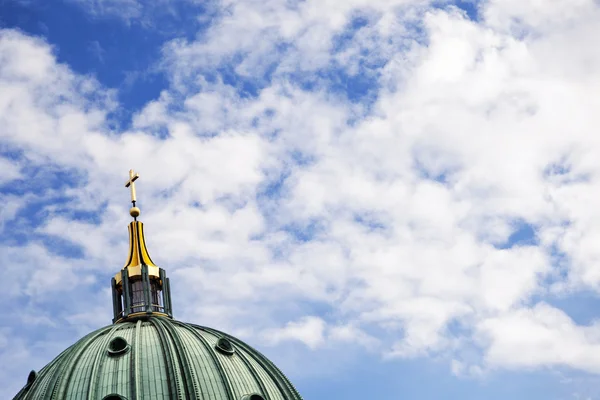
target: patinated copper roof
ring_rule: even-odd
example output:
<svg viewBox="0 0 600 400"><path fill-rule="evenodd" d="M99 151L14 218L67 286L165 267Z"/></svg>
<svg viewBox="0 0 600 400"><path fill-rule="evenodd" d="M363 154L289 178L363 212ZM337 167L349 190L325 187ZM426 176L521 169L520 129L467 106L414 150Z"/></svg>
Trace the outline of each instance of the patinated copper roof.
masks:
<svg viewBox="0 0 600 400"><path fill-rule="evenodd" d="M151 316L145 319L106 326L89 334L64 351L38 373L31 373L27 383L14 399L122 399L167 400L176 399L231 400L300 400L301 396L281 371L259 352L238 339L213 329L185 323L163 317Z"/></svg>

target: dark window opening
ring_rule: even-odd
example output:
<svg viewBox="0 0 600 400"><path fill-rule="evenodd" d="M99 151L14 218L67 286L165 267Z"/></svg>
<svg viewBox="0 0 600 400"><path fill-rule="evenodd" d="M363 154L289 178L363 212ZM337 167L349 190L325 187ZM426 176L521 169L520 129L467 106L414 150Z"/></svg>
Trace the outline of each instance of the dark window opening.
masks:
<svg viewBox="0 0 600 400"><path fill-rule="evenodd" d="M142 280L138 280L131 283L131 313L144 312L146 311L146 302L144 294L144 286ZM158 312L164 312L164 307L161 287L159 281L151 280L149 290L150 290L151 310Z"/></svg>
<svg viewBox="0 0 600 400"><path fill-rule="evenodd" d="M226 355L230 355L234 353L236 351L235 350L232 344L228 339L224 338L219 338L217 342L216 349L222 353Z"/></svg>
<svg viewBox="0 0 600 400"><path fill-rule="evenodd" d="M127 400L126 397L116 394L110 394L106 396L101 400Z"/></svg>
<svg viewBox="0 0 600 400"><path fill-rule="evenodd" d="M161 289L159 283L159 282L152 280L150 283L150 287L152 303L152 310L155 311L160 312L164 312L164 307L162 301Z"/></svg>
<svg viewBox="0 0 600 400"><path fill-rule="evenodd" d="M254 393L255 394L249 394L245 395L240 399L243 400L265 400L264 397L258 394Z"/></svg>
<svg viewBox="0 0 600 400"><path fill-rule="evenodd" d="M129 349L129 347L130 347L128 343L124 338L120 337L114 337L109 343L108 347L108 351L110 355L114 356L126 353Z"/></svg>
<svg viewBox="0 0 600 400"><path fill-rule="evenodd" d="M143 285L143 281L140 280L132 282L131 287L131 313L141 312L145 311L145 303Z"/></svg>

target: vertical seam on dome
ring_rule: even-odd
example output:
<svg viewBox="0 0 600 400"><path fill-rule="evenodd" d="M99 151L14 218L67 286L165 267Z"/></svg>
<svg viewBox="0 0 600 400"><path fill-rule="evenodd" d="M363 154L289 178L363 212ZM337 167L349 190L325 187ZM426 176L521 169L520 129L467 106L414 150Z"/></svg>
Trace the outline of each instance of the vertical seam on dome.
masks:
<svg viewBox="0 0 600 400"><path fill-rule="evenodd" d="M270 399L270 395L269 395L265 385L264 384L252 366L246 355L244 354L240 351L236 352L236 353L240 358L241 360L246 366L255 380L258 384L262 392L262 394L265 398L265 400L269 400Z"/></svg>
<svg viewBox="0 0 600 400"><path fill-rule="evenodd" d="M196 371L192 363L188 360L186 352L180 337L176 330L170 324L160 321L169 333L172 339L175 343L175 349L180 367L183 372L184 386L186 389L187 398L200 399L198 389L194 383L194 376Z"/></svg>
<svg viewBox="0 0 600 400"><path fill-rule="evenodd" d="M52 367L58 363L57 359L67 351L65 350L58 355L52 362L47 365L39 372L36 380L29 386L27 384L21 388L21 389L15 396L12 400L24 400L28 398L31 398L33 394L35 394L39 386L45 381L45 383L42 387L41 392L42 397L44 395L50 380L50 375L45 376L41 375L41 371L49 371ZM39 394L36 398L42 398Z"/></svg>
<svg viewBox="0 0 600 400"><path fill-rule="evenodd" d="M255 349L248 346L242 343L242 346L251 354L253 358L257 361L258 356L264 361L267 367L267 371L275 382L282 381L289 393L291 397L296 396L300 400L302 400L302 397L290 380L287 377L278 367L261 353Z"/></svg>
<svg viewBox="0 0 600 400"><path fill-rule="evenodd" d="M242 348L251 355L254 360L258 363L264 365L266 371L271 377L280 390L284 392L291 400L295 397L302 400L302 397L295 387L283 372L273 364L270 360L257 350L251 347L234 337L223 332L210 328L197 326L198 328L217 335L221 335L226 337Z"/></svg>
<svg viewBox="0 0 600 400"><path fill-rule="evenodd" d="M185 328L198 338L205 347L208 353L211 357L220 376L227 393L229 399L235 400L232 386L227 376L225 369L216 356L212 347L208 342L202 335L198 333L194 326L190 324L184 323L180 321L173 321L173 322Z"/></svg>
<svg viewBox="0 0 600 400"><path fill-rule="evenodd" d="M98 382L95 379L97 375L99 370L102 366L105 358L100 356L104 353L100 350L96 355L93 365L92 372L90 379L90 384L88 390L88 399L92 399L96 396ZM113 325L109 332L106 335L100 348L105 349L108 343L110 338L115 330L121 327L117 325Z"/></svg>
<svg viewBox="0 0 600 400"><path fill-rule="evenodd" d="M43 398L48 388L49 384L52 380L52 376L51 373L57 366L60 362L61 356L65 356L68 352L68 348L61 352L58 356L47 365L41 369L38 373L38 377L28 390L23 393L21 393L25 390L25 386L18 394L15 398L17 400L20 393L23 399L31 398L32 393L36 393L40 387L38 398Z"/></svg>
<svg viewBox="0 0 600 400"><path fill-rule="evenodd" d="M183 400L182 394L180 390L180 386L177 378L176 373L173 369L175 365L172 352L171 347L165 333L165 329L160 320L157 318L150 317L149 320L155 328L158 334L162 349L162 353L164 357L165 366L169 391L169 398L173 399L176 398Z"/></svg>
<svg viewBox="0 0 600 400"><path fill-rule="evenodd" d="M131 398L134 399L138 398L137 396L141 396L139 398L142 398L139 389L139 381L138 377L139 365L139 336L140 334L142 321L140 319L136 322L134 334L132 336L132 349L131 360L132 366L130 374L130 384Z"/></svg>
<svg viewBox="0 0 600 400"><path fill-rule="evenodd" d="M48 393L44 393L44 399L54 399L59 398L59 394L65 384L64 380L65 374L67 383L73 370L73 364L81 355L84 349L92 343L94 339L104 334L105 330L103 328L100 332L94 332L81 339L73 345L69 347L70 352L61 360L57 367L57 369L50 381L48 387L51 391ZM67 366L71 368L67 371Z"/></svg>
<svg viewBox="0 0 600 400"><path fill-rule="evenodd" d="M47 399L56 399L63 398L62 392L64 391L66 386L69 382L73 372L74 364L88 347L93 343L94 339L104 334L111 327L101 328L100 332L97 331L83 338L71 347L75 346L76 348L72 350L73 354L69 354L60 364L61 367L57 372L55 377L53 377L52 388L49 396L46 396ZM70 368L62 368L64 366L68 366Z"/></svg>

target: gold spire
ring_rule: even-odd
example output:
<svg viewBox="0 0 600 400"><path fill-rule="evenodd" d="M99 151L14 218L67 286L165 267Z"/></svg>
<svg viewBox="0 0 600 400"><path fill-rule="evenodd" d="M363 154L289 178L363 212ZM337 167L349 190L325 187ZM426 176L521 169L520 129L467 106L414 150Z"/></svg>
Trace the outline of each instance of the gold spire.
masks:
<svg viewBox="0 0 600 400"><path fill-rule="evenodd" d="M133 207L130 210L130 215L135 219L128 225L129 235L129 255L128 260L124 268L134 267L138 267L144 264L148 266L156 267L156 266L151 259L146 248L143 228L143 224L136 219L140 214L140 209L136 205L136 200L135 180L139 179L139 174L135 173L132 168L129 172L129 180L126 182L125 187L129 187L131 191L131 199Z"/></svg>
<svg viewBox="0 0 600 400"><path fill-rule="evenodd" d="M146 247L143 228L143 224L138 221L133 221L128 225L129 237L129 253L128 260L124 268L134 267L138 267L143 264L150 266L156 266L151 259L149 255Z"/></svg>

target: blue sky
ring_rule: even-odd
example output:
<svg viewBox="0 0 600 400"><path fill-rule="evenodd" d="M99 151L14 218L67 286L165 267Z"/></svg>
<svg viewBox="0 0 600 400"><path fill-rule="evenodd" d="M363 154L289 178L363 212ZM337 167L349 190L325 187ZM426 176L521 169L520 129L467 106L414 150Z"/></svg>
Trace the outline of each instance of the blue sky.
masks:
<svg viewBox="0 0 600 400"><path fill-rule="evenodd" d="M129 0L0 0L0 256L7 288L0 295L6 310L0 329L0 397L11 397L22 385L31 369L38 369L86 333L111 322L109 279L123 264L126 251L129 195L123 185L130 167L140 171L138 193L150 254L171 275L176 318L231 332L260 349L285 371L306 399L597 399L600 368L600 246L599 182L598 99L600 60L597 49L599 7L591 0L546 0L529 4L516 0L458 1L399 0L395 1L159 0L151 3Z"/></svg>

